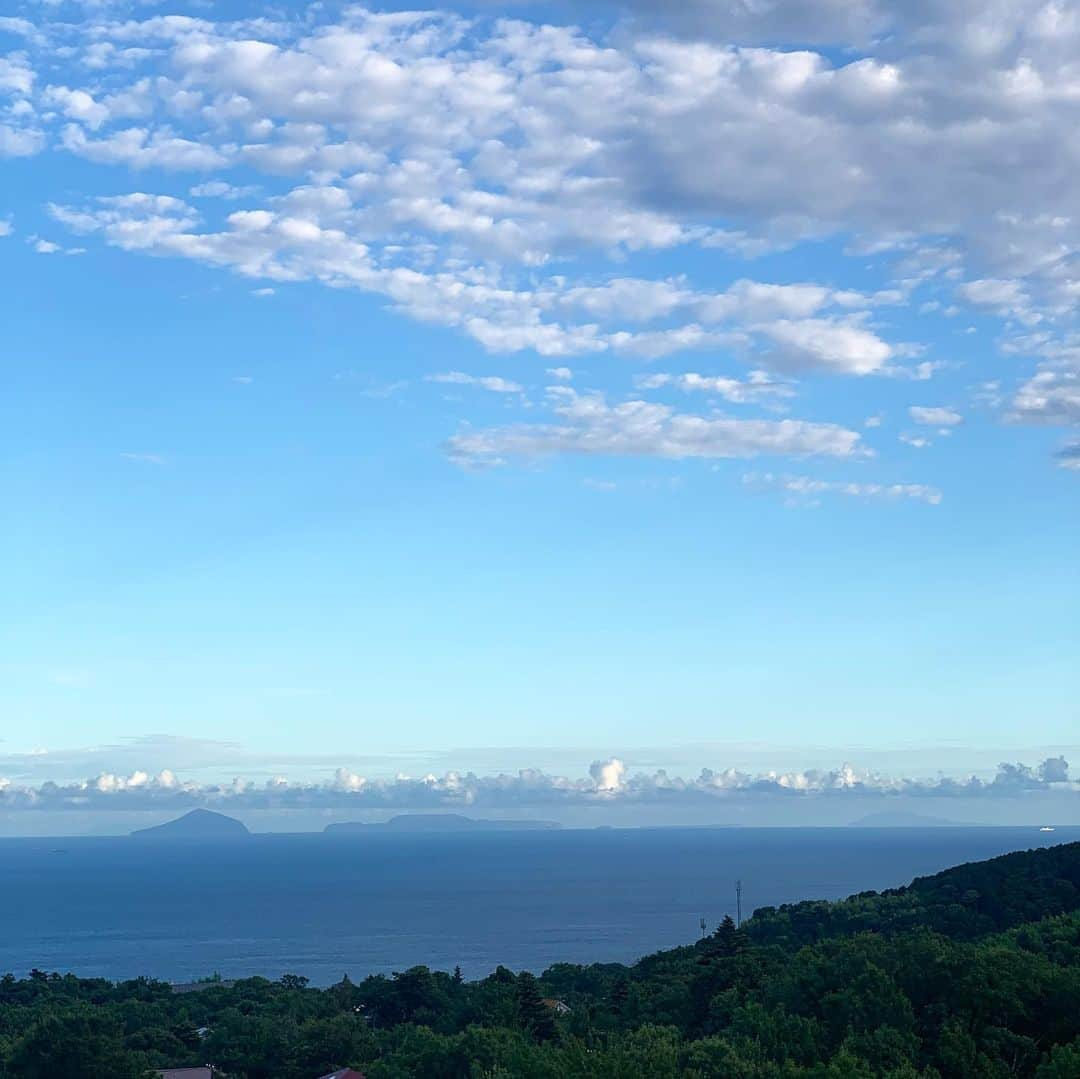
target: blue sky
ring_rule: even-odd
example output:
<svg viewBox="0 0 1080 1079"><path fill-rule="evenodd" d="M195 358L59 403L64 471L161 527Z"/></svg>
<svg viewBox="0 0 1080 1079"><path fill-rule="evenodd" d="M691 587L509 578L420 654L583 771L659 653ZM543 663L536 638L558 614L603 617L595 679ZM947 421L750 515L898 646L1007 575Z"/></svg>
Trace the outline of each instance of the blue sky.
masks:
<svg viewBox="0 0 1080 1079"><path fill-rule="evenodd" d="M684 772L737 765L751 742L755 768L795 767L797 753L878 767L896 747L919 748L915 771L935 771L946 746L968 749L977 770L996 754L1067 750L1077 739L1080 366L1075 349L1077 202L1067 78L1080 23L1073 5L1016 4L986 25L962 5L876 3L762 6L756 22L732 5L700 3L675 23L644 1L569 12L560 6L451 7L423 15L291 5L265 17L239 5L20 4L0 22L0 262L5 285L1 417L5 501L0 773L16 784L77 780L130 767L218 777L233 769L319 781L341 765L389 775L407 763L469 767L586 769L593 754L649 764L660 754Z"/></svg>

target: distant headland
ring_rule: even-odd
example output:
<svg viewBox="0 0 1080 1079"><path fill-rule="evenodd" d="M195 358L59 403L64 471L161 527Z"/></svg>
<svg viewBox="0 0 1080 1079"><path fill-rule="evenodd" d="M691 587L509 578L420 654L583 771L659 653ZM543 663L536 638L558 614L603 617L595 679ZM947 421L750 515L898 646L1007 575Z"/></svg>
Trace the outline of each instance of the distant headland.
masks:
<svg viewBox="0 0 1080 1079"><path fill-rule="evenodd" d="M458 832L528 830L557 830L562 826L556 822L539 820L477 819L455 814L406 814L394 817L384 822L371 823L361 822L344 822L327 824L323 833L334 835L343 835L376 832Z"/></svg>
<svg viewBox="0 0 1080 1079"><path fill-rule="evenodd" d="M476 819L457 814L430 813L398 815L383 822L340 822L328 824L323 830L324 834L336 836L378 833L450 833L528 830L532 831L557 830L562 826L553 821L500 819ZM131 837L143 840L178 840L183 839L206 840L241 839L253 835L244 823L224 814L202 808L193 810L178 818L159 825L132 831Z"/></svg>

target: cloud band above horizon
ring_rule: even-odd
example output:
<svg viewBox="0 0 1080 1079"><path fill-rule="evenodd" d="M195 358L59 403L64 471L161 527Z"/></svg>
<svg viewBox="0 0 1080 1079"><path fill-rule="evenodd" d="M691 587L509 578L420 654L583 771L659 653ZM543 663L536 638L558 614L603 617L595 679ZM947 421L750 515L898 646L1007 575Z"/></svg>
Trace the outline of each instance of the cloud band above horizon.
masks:
<svg viewBox="0 0 1080 1079"><path fill-rule="evenodd" d="M564 777L533 768L487 776L455 771L418 777L368 778L340 767L327 782L292 782L280 775L260 784L239 778L227 784L184 782L168 769L154 775L138 770L124 777L106 772L81 782L20 785L0 778L0 810L181 810L201 806L241 809L297 809L432 810L468 808L529 809L562 806L629 804L697 805L725 799L882 797L990 798L1021 797L1036 792L1080 793L1080 782L1070 779L1068 762L1062 757L1051 757L1034 767L1016 763L1001 763L994 778L986 781L975 776L926 778L892 777L843 765L835 769L777 773L703 769L696 778L671 777L665 770L632 773L619 758L593 761L587 777Z"/></svg>

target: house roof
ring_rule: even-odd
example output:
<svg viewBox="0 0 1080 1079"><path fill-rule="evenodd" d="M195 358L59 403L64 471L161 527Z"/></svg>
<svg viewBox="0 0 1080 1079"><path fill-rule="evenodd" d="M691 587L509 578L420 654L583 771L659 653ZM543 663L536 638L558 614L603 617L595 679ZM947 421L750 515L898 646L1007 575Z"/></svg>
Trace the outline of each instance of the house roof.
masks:
<svg viewBox="0 0 1080 1079"><path fill-rule="evenodd" d="M362 1073L349 1068L345 1068L334 1072L319 1079L365 1079Z"/></svg>
<svg viewBox="0 0 1080 1079"><path fill-rule="evenodd" d="M158 1075L163 1079L214 1079L214 1070L210 1067L195 1067L191 1068L178 1068L159 1070Z"/></svg>

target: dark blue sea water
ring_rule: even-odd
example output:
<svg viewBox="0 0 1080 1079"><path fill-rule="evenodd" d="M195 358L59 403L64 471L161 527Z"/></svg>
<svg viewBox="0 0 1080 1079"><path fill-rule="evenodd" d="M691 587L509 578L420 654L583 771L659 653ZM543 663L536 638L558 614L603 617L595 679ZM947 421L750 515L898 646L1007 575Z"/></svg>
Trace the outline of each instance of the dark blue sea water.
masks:
<svg viewBox="0 0 1080 1079"><path fill-rule="evenodd" d="M300 973L318 984L421 964L483 976L499 964L538 971L556 961L623 961L695 939L703 914L712 925L735 906L735 879L743 880L744 909L808 898L838 898L861 890L886 888L958 863L1078 838L1077 828L1045 834L1031 828L835 829L707 829L703 828L371 836L263 835L239 842L153 844L117 839L0 840L0 971L26 972L33 967L120 979L145 974L180 982L220 972L223 977Z"/></svg>

